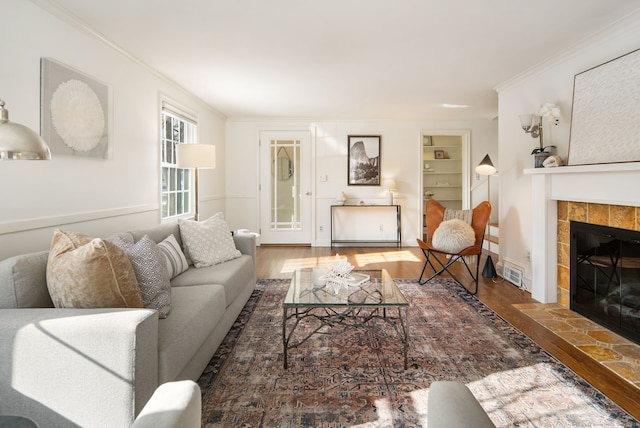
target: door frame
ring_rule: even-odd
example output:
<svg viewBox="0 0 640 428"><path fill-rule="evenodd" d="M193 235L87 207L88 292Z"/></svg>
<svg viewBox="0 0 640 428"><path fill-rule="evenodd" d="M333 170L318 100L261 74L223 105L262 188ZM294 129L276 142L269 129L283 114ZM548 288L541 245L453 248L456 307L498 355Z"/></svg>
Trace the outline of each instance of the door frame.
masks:
<svg viewBox="0 0 640 428"><path fill-rule="evenodd" d="M258 171L256 187L258 196L257 199L258 227L262 228L263 216L269 216L270 212L264 212L265 207L263 207L262 198L261 187L264 183L261 182L262 178L262 170L265 166L262 163L262 158L261 153L262 149L260 139L262 134L266 132L271 133L304 132L309 134L310 141L309 148L309 165L305 165L308 168L309 184L310 199L308 208L310 212L309 219L309 224L310 232L308 245L315 246L316 236L316 232L315 228L316 218L315 212L316 206L316 201L315 194L316 190L315 173L315 162L316 132L315 126L298 126L284 127L280 126L274 127L257 127L257 135L256 137L258 145L257 167Z"/></svg>

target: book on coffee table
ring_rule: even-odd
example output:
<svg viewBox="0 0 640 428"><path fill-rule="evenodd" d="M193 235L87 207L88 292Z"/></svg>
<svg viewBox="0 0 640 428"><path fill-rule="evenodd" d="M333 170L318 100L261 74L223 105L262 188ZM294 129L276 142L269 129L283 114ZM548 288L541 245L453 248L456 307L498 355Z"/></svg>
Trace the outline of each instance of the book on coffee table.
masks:
<svg viewBox="0 0 640 428"><path fill-rule="evenodd" d="M352 273L349 275L353 278L346 281L349 286L357 286L366 282L370 280L370 275L358 273Z"/></svg>

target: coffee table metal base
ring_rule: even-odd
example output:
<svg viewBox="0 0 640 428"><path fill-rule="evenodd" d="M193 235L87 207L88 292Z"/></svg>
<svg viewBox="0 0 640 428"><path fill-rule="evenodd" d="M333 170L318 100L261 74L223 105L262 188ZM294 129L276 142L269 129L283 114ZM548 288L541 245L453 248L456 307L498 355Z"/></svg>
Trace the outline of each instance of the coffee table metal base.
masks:
<svg viewBox="0 0 640 428"><path fill-rule="evenodd" d="M322 334L325 327L331 327L340 326L347 327L368 328L374 335L387 337L376 326L375 320L380 320L392 326L403 347L404 370L408 369L408 349L409 345L408 324L408 306L394 307L328 307L307 307L303 308L297 307L293 308L284 306L283 311L282 331L284 352L284 369L288 369L288 351L301 346L315 334ZM304 336L294 340L294 333L299 324L308 318L318 321L319 325ZM387 313L393 312L397 310L397 316L387 317Z"/></svg>

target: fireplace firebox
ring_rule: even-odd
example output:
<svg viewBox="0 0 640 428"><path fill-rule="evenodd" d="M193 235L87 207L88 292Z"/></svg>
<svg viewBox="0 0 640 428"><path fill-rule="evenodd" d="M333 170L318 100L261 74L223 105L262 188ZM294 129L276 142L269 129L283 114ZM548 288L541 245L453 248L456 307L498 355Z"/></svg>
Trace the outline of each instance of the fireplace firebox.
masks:
<svg viewBox="0 0 640 428"><path fill-rule="evenodd" d="M570 221L570 308L588 318L640 344L640 232L586 223Z"/></svg>

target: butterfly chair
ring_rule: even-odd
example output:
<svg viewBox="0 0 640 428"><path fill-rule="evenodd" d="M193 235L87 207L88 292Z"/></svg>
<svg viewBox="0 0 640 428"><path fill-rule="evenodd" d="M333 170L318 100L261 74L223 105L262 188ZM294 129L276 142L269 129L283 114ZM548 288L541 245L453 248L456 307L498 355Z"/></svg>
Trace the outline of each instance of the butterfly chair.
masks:
<svg viewBox="0 0 640 428"><path fill-rule="evenodd" d="M445 211L447 211L446 218L458 218L464 213L463 211L449 210L443 206L437 200L431 199L425 203L425 212L427 231L427 242L417 238L417 242L426 258L418 283L424 284L446 271L455 281L466 289L471 294L476 294L478 290L479 269L485 230L489 220L492 205L487 201L482 202L472 209L470 223L475 239L472 245L466 247L456 252L450 252L433 247L433 237L436 230L445 219ZM473 293L456 278L448 268L457 261L461 261L476 285ZM468 264L472 259L476 256L475 276ZM423 279L427 266L431 267L434 272L431 276ZM449 257L445 264L440 260L439 256ZM434 266L434 260L439 266Z"/></svg>

